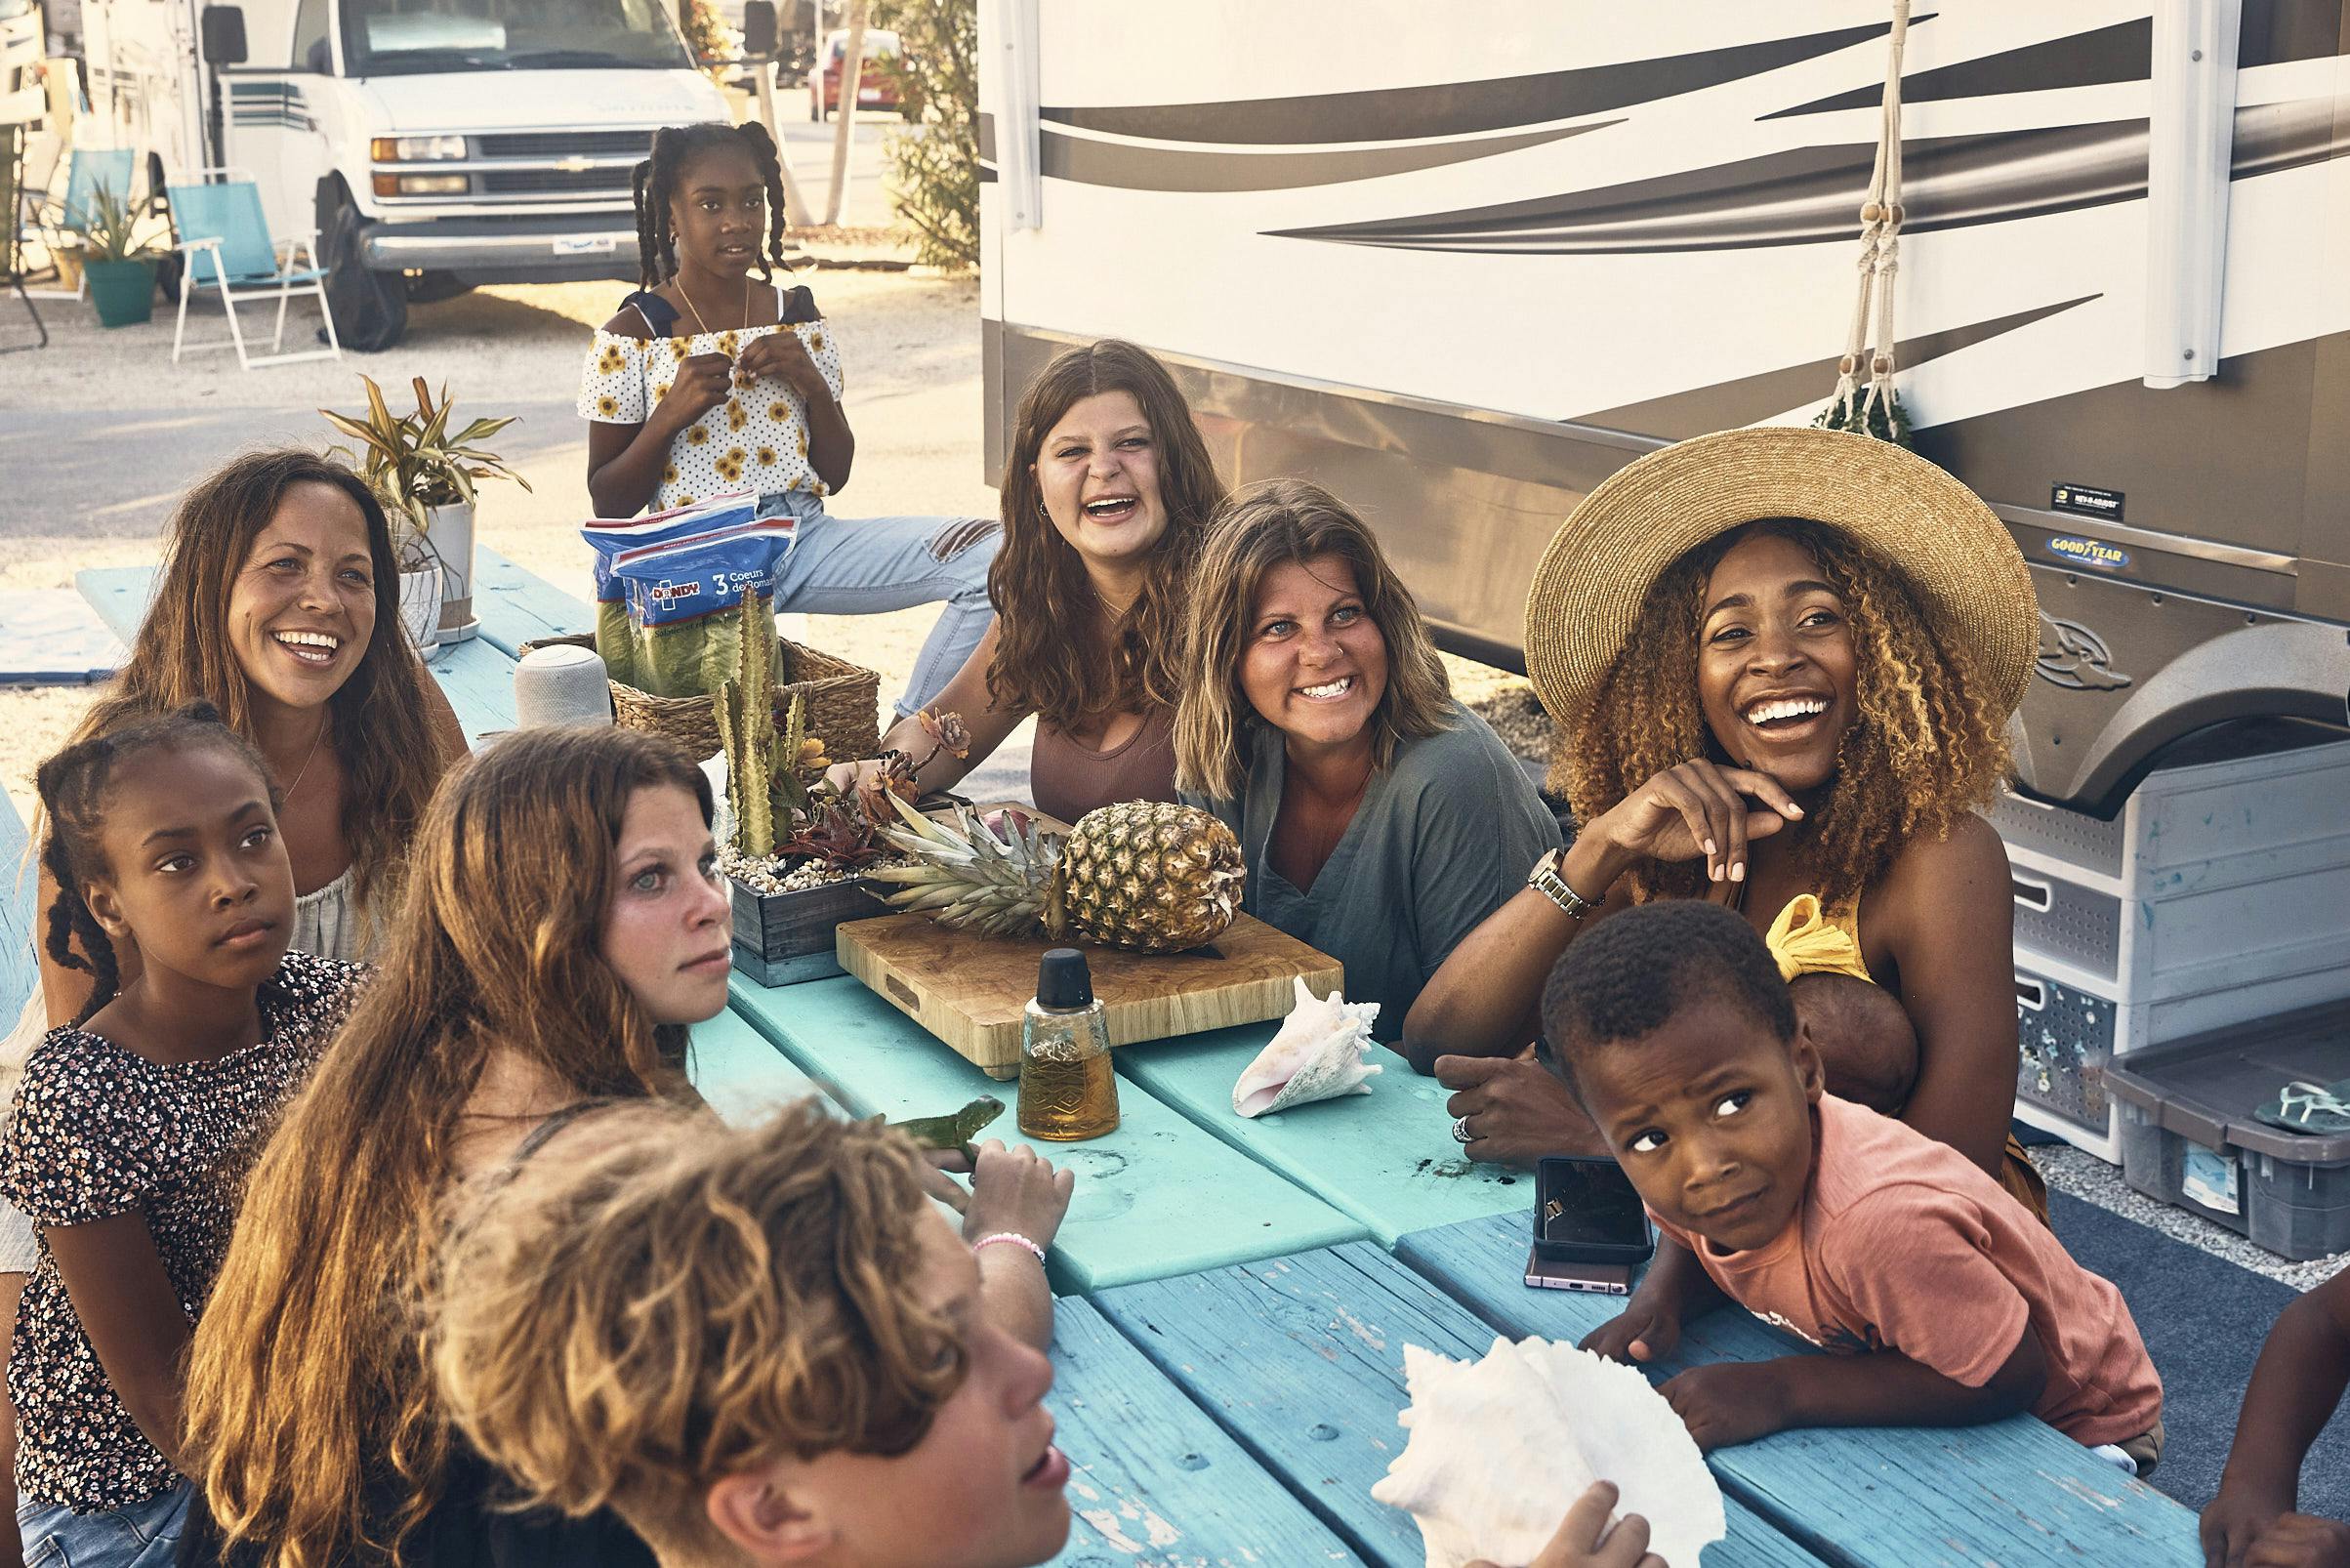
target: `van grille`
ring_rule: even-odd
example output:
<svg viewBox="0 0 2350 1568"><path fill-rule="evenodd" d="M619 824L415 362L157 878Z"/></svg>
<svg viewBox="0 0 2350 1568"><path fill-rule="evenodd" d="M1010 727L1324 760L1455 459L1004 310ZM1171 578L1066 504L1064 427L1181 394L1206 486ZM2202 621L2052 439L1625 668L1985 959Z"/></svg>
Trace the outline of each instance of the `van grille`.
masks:
<svg viewBox="0 0 2350 1568"><path fill-rule="evenodd" d="M652 138L651 131L510 133L475 136L476 156L497 159L540 158L557 159L572 156L648 156Z"/></svg>
<svg viewBox="0 0 2350 1568"><path fill-rule="evenodd" d="M611 193L627 199L633 190L628 169L597 169L578 171L548 169L509 169L482 171L475 176L480 189L488 194L575 193Z"/></svg>

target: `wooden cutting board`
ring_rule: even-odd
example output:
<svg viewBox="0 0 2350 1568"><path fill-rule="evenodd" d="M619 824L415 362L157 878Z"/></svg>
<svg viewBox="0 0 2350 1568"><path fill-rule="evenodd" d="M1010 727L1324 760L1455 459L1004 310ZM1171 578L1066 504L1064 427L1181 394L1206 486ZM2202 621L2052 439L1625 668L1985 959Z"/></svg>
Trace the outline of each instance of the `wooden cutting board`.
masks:
<svg viewBox="0 0 2350 1568"><path fill-rule="evenodd" d="M1022 1011L1035 992L1039 959L1052 944L1043 938L1003 937L949 928L920 914L907 913L843 924L837 929L837 953L842 967L995 1079L1017 1077ZM1293 978L1302 975L1317 995L1342 983L1340 963L1251 917L1242 914L1216 941L1192 953L1153 956L1085 945L1095 995L1105 1006L1112 1044L1124 1046L1285 1016L1295 1005Z"/></svg>

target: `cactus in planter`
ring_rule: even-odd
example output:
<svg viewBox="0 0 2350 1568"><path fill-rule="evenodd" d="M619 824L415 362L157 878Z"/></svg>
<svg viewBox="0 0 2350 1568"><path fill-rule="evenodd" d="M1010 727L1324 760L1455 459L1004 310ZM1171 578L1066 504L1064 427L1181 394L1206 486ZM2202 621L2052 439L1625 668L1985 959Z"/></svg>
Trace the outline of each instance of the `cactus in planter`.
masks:
<svg viewBox="0 0 2350 1568"><path fill-rule="evenodd" d="M763 858L773 855L775 845L774 792L777 775L778 736L771 708L777 655L774 623L753 593L743 594L736 668L718 692L715 713L727 764L727 800L735 825L734 846L746 855ZM804 733L804 707L796 695L786 727L794 733ZM797 762L797 743L781 754ZM781 772L797 781L788 765Z"/></svg>

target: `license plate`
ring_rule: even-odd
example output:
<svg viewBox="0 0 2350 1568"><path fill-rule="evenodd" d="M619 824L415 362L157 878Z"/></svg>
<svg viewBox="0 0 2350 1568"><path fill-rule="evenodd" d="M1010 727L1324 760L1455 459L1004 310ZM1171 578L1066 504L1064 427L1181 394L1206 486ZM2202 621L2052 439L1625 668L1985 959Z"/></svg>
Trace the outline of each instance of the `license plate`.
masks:
<svg viewBox="0 0 2350 1568"><path fill-rule="evenodd" d="M552 242L553 254L557 256L601 255L614 253L617 243L612 235L597 236L571 236L555 238Z"/></svg>
<svg viewBox="0 0 2350 1568"><path fill-rule="evenodd" d="M859 97L861 103L878 103L882 96L881 91L874 89L861 90Z"/></svg>

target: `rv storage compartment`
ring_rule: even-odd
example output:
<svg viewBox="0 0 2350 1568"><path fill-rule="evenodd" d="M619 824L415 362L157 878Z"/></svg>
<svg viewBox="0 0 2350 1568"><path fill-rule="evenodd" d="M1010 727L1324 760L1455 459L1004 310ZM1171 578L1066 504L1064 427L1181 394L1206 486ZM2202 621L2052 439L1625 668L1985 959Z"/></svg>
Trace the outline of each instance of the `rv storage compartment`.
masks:
<svg viewBox="0 0 2350 1568"><path fill-rule="evenodd" d="M2238 1025L2146 1051L2110 1070L2105 1079L2116 1105L2124 1180L2135 1190L2197 1213L2292 1260L2307 1260L2350 1249L2350 1135L2301 1135L2256 1120L2253 1113L2290 1081L2330 1084L2350 1077L2350 1003L2334 1003L2246 1025Z"/></svg>
<svg viewBox="0 0 2350 1568"><path fill-rule="evenodd" d="M2222 727L2173 749L2112 823L2003 793L1989 814L2008 847L2013 891L2019 1036L2018 1116L2110 1160L2120 1160L2119 1133L2102 1084L2107 1064L2154 1045L2350 995L2350 743L2331 730L2288 720Z"/></svg>

